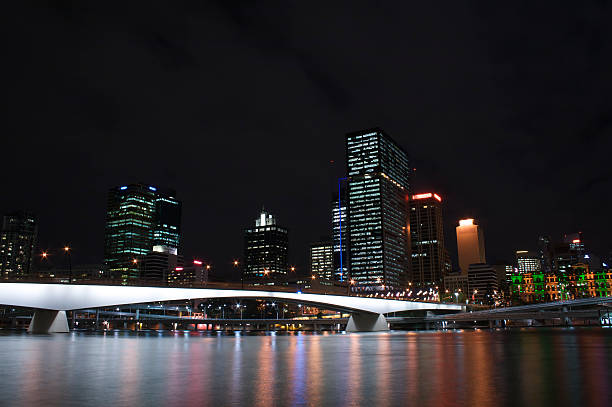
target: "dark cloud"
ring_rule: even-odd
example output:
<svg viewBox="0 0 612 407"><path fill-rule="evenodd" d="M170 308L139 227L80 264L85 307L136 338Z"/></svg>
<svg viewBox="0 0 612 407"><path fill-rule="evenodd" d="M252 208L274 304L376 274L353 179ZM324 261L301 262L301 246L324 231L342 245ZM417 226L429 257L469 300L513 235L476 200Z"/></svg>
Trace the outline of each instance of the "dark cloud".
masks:
<svg viewBox="0 0 612 407"><path fill-rule="evenodd" d="M602 1L571 4L518 2L503 5L484 3L331 3L321 7L305 2L281 2L269 7L249 2L102 4L61 1L42 6L23 2L6 5L0 18L5 55L3 140L2 211L29 207L41 217L41 243L50 247L73 241L78 261L101 261L106 189L134 180L173 187L184 202L185 254L205 256L221 266L242 252L243 231L264 204L291 230L292 261L306 267L307 243L329 233L329 199L334 177L343 174L345 132L380 125L411 153L416 169L416 190L434 189L444 196L448 243L454 249L454 224L459 217L474 216L483 224L491 259L511 258L514 249L535 247L538 234L547 233L556 238L567 232L582 230L590 246L602 253L610 250L608 202L612 199L609 157L611 146L612 37L610 4Z"/></svg>

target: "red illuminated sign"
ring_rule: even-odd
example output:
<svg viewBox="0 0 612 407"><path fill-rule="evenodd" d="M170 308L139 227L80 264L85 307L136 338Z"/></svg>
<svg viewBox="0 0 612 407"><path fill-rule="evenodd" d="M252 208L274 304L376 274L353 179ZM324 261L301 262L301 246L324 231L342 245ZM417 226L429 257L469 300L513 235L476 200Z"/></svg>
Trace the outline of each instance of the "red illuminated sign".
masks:
<svg viewBox="0 0 612 407"><path fill-rule="evenodd" d="M431 198L433 197L434 198L440 202L442 201L442 198L438 195L434 193L424 193L420 194L412 195L412 199L415 200Z"/></svg>
<svg viewBox="0 0 612 407"><path fill-rule="evenodd" d="M194 260L193 263L197 265L201 265L203 264L202 261L196 260Z"/></svg>

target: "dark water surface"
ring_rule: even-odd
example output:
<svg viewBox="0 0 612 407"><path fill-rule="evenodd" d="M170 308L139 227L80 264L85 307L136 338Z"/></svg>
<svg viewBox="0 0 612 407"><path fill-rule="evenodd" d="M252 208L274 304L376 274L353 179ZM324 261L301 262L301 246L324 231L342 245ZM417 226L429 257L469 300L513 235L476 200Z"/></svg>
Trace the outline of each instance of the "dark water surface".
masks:
<svg viewBox="0 0 612 407"><path fill-rule="evenodd" d="M500 405L549 406L612 406L612 329L534 329L508 331L407 332L319 335L284 335L248 336L242 335L212 336L196 333L139 334L113 333L92 335L79 333L38 336L16 333L0 334L0 404L13 406L58 405L143 406L147 405L250 406L284 405L393 406L397 405L442 406L466 405L475 406Z"/></svg>

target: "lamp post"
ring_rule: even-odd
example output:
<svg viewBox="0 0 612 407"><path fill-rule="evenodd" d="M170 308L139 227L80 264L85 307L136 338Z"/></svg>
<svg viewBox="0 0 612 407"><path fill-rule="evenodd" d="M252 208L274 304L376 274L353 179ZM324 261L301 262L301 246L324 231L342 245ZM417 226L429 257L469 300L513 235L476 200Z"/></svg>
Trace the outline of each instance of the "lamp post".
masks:
<svg viewBox="0 0 612 407"><path fill-rule="evenodd" d="M244 289L244 270L242 269L240 270L241 274L241 288ZM237 268L239 265L240 264L238 260L234 260L233 263L234 268Z"/></svg>
<svg viewBox="0 0 612 407"><path fill-rule="evenodd" d="M138 277L139 282L141 278L140 269L138 266L138 261L135 257L132 261L132 263L137 269Z"/></svg>
<svg viewBox="0 0 612 407"><path fill-rule="evenodd" d="M65 252L68 264L69 270L69 284L72 284L73 277L72 273L71 258L70 252L71 248L69 246L65 246L64 248L64 252Z"/></svg>
<svg viewBox="0 0 612 407"><path fill-rule="evenodd" d="M349 284L347 286L347 296L348 296L352 295L350 294L351 290L351 286L353 286L355 285L355 281L354 279L350 279Z"/></svg>

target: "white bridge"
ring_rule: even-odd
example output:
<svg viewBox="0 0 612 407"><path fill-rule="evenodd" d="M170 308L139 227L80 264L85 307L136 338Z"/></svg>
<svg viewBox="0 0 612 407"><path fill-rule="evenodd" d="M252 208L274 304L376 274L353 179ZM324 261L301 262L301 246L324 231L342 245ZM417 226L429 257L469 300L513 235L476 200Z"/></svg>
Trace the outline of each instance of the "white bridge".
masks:
<svg viewBox="0 0 612 407"><path fill-rule="evenodd" d="M69 332L65 311L92 308L108 307L120 305L196 299L229 298L273 299L281 301L318 306L322 308L352 313L346 328L347 332L389 330L385 315L389 313L413 310L438 310L461 311L462 307L458 305L347 296L270 291L192 288L149 287L127 286L82 285L33 283L0 283L0 304L36 309L28 330L33 333Z"/></svg>

